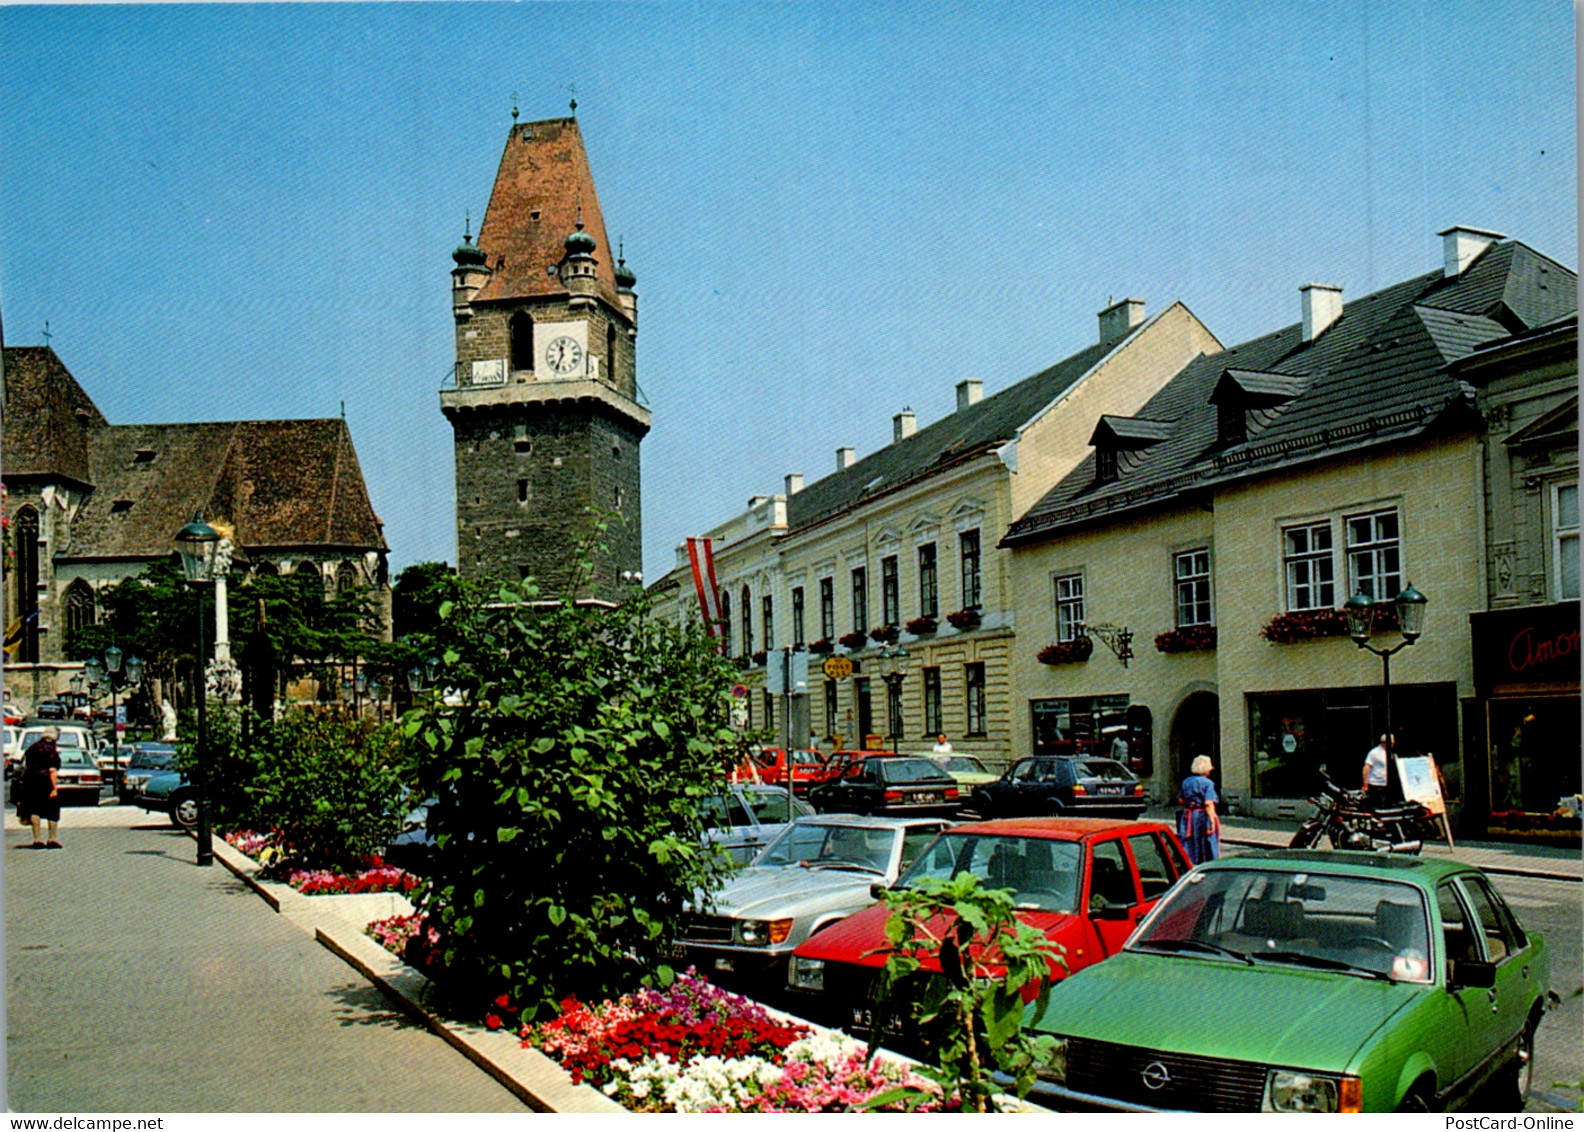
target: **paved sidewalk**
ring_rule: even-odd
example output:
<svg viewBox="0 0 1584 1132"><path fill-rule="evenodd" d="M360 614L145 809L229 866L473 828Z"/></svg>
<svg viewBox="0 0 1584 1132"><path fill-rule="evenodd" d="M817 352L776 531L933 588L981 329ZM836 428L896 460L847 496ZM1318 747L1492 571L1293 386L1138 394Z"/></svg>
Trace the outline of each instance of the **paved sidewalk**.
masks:
<svg viewBox="0 0 1584 1132"><path fill-rule="evenodd" d="M1584 855L1578 850L1550 846L1484 841L1458 841L1454 850L1439 842L1425 842L1423 856L1453 860L1478 867L1492 873L1574 881L1584 880ZM1222 843L1228 846L1286 846L1300 824L1295 821L1279 821L1232 817L1223 820ZM1175 822L1175 810L1155 806L1146 813L1148 819Z"/></svg>
<svg viewBox="0 0 1584 1132"><path fill-rule="evenodd" d="M526 1112L520 1101L435 1035L397 1010L378 991L217 863L197 871L194 840L142 811L108 806L64 811L59 852L21 848L32 837L7 816L3 852L7 978L7 1106L14 1112Z"/></svg>

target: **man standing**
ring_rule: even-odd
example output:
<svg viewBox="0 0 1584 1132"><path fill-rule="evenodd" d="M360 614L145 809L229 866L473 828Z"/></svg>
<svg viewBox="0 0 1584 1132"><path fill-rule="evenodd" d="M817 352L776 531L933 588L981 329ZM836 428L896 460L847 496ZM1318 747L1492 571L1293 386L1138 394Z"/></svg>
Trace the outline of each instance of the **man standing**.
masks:
<svg viewBox="0 0 1584 1132"><path fill-rule="evenodd" d="M935 756L949 755L953 753L953 748L945 734L939 734L935 745L932 752Z"/></svg>
<svg viewBox="0 0 1584 1132"><path fill-rule="evenodd" d="M1369 751L1363 766L1362 786L1365 796L1365 804L1371 808L1384 804L1386 798L1388 783L1388 757L1387 752L1389 736L1383 733L1378 744Z"/></svg>

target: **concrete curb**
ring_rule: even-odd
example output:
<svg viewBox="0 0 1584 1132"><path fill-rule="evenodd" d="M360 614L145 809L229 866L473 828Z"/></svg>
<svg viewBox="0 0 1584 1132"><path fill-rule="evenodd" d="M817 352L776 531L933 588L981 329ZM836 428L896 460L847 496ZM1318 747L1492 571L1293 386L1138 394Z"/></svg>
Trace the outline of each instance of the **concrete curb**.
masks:
<svg viewBox="0 0 1584 1132"><path fill-rule="evenodd" d="M524 1047L515 1035L456 1023L439 1017L424 1005L429 996L430 981L367 936L355 925L317 902L334 897L306 897L287 885L261 878L259 865L217 837L212 845L216 859L263 898L277 912L308 933L372 983L406 1013L423 1024L536 1111L551 1113L632 1114L589 1085L575 1085L558 1064L538 1051Z"/></svg>
<svg viewBox="0 0 1584 1132"><path fill-rule="evenodd" d="M1489 874L1506 875L1567 882L1584 882L1584 871L1540 868L1531 866L1521 866L1496 863L1481 863L1468 861L1463 863L1472 864ZM1245 836L1228 835L1224 829L1220 838L1221 844L1263 848L1287 848L1287 839L1262 839Z"/></svg>

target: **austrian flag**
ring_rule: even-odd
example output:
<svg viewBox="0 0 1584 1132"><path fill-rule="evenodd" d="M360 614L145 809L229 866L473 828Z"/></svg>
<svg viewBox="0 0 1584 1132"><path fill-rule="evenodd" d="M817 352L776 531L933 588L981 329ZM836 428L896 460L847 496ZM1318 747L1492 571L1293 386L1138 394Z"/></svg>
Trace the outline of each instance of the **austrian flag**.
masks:
<svg viewBox="0 0 1584 1132"><path fill-rule="evenodd" d="M720 591L716 580L713 556L713 540L709 538L689 538L685 539L700 606L707 631L713 638L719 635L722 612L720 604Z"/></svg>

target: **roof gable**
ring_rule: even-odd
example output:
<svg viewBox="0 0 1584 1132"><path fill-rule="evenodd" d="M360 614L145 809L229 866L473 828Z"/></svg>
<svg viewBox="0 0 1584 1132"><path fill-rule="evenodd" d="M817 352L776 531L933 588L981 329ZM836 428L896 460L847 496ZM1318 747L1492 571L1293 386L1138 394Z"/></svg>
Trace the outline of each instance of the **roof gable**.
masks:
<svg viewBox="0 0 1584 1132"><path fill-rule="evenodd" d="M92 483L88 455L88 430L105 426L106 420L50 346L5 347L0 355L5 390L3 428L4 471L8 475L46 475Z"/></svg>

